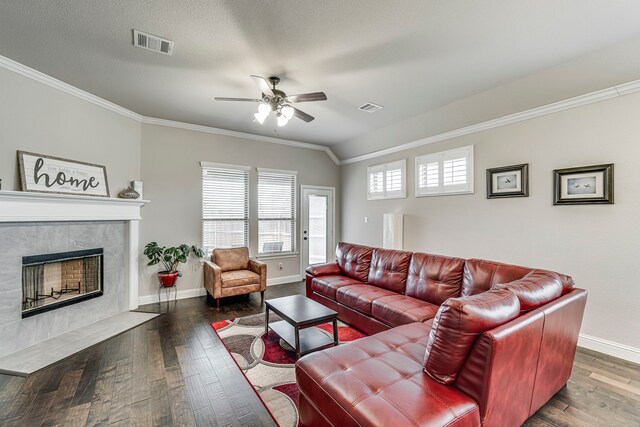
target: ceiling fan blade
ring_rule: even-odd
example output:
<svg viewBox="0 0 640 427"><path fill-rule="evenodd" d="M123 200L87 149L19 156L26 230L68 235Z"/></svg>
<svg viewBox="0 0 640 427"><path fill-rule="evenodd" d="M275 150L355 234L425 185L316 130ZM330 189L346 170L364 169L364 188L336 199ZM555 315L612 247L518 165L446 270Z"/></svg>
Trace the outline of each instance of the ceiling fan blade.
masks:
<svg viewBox="0 0 640 427"><path fill-rule="evenodd" d="M292 106L292 107L294 111L294 116L308 123L314 120L314 117Z"/></svg>
<svg viewBox="0 0 640 427"><path fill-rule="evenodd" d="M294 103L304 102L323 101L327 100L327 95L323 92L315 92L311 93L301 94L295 95L291 95L287 96L287 102Z"/></svg>
<svg viewBox="0 0 640 427"><path fill-rule="evenodd" d="M262 102L262 100L260 99L240 98L219 97L218 97L213 98L217 101L234 101L253 102Z"/></svg>
<svg viewBox="0 0 640 427"><path fill-rule="evenodd" d="M269 85L269 83L264 77L253 75L251 75L251 77L260 89L263 94L268 95L272 97L275 96L275 95Z"/></svg>

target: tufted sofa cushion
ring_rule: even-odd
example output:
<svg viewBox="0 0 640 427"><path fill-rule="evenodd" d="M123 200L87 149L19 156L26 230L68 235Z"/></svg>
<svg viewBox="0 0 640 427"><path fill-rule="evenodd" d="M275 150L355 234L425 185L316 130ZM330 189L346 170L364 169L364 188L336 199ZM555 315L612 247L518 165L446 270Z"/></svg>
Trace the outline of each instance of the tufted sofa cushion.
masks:
<svg viewBox="0 0 640 427"><path fill-rule="evenodd" d="M375 299L372 303L371 313L374 318L392 326L398 326L413 322L422 322L426 320L434 318L438 310L438 306L409 296L401 295L392 295Z"/></svg>
<svg viewBox="0 0 640 427"><path fill-rule="evenodd" d="M367 282L373 249L373 248L365 246L352 244L343 242L339 242L337 246L336 253L337 263L342 274L354 279L364 282Z"/></svg>
<svg viewBox="0 0 640 427"><path fill-rule="evenodd" d="M414 253L411 259L408 272L406 290L405 294L412 297L437 305L441 304L448 298L460 296L464 270L465 260L460 258L440 256L421 253Z"/></svg>
<svg viewBox="0 0 640 427"><path fill-rule="evenodd" d="M355 279L354 279L341 275L329 275L312 278L311 285L312 290L322 295L335 300L337 290L344 286L355 285L361 285L365 284Z"/></svg>
<svg viewBox="0 0 640 427"><path fill-rule="evenodd" d="M350 285L348 286L340 287L336 293L336 300L342 304L354 310L367 315L371 315L372 304L376 299L397 294L391 291L371 285Z"/></svg>
<svg viewBox="0 0 640 427"><path fill-rule="evenodd" d="M307 355L296 362L296 377L303 398L314 403L331 424L342 427L355 426L390 426L399 427L423 425L451 425L480 426L478 404L465 394L455 388L442 385L423 373L422 363L431 322L409 324L343 345Z"/></svg>
<svg viewBox="0 0 640 427"><path fill-rule="evenodd" d="M514 293L520 302L520 307L521 311L527 311L541 306L561 296L563 291L563 287L561 279L558 274L549 271L539 270L535 270L522 278L508 283L494 285L491 289L507 289Z"/></svg>
<svg viewBox="0 0 640 427"><path fill-rule="evenodd" d="M461 296L468 296L478 294L487 291L494 285L498 283L505 283L520 279L532 271L534 269L491 261L479 259L469 259L465 262L463 282Z"/></svg>
<svg viewBox="0 0 640 427"><path fill-rule="evenodd" d="M478 336L483 332L503 324L519 316L520 305L516 295L507 289L493 290L477 295L467 297L451 298L441 305L434 319L426 349L424 363L425 371L432 377L443 384L450 384L454 382L458 373L465 361Z"/></svg>
<svg viewBox="0 0 640 427"><path fill-rule="evenodd" d="M411 252L375 248L373 251L368 278L368 284L376 286L400 293L404 293L406 285L407 276L409 265L411 258Z"/></svg>

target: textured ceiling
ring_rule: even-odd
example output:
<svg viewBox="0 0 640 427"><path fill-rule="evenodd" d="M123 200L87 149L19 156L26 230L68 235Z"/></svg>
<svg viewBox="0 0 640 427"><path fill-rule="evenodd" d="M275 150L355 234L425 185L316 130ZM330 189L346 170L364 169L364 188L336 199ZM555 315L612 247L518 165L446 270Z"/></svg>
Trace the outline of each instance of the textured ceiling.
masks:
<svg viewBox="0 0 640 427"><path fill-rule="evenodd" d="M302 0L255 1L167 0L84 0L72 1L0 0L0 54L143 115L324 145L345 144L365 138L367 134L463 99L640 35L640 1L519 0L474 1ZM255 104L214 102L213 96L254 97L260 95L248 75L281 76L280 88L290 94L324 90L329 101L298 105L317 119L309 125L293 119L285 128L277 128L272 117L263 126L252 121ZM174 55L169 57L132 47L132 28L175 40ZM385 109L370 115L356 109L366 101L385 105Z"/></svg>

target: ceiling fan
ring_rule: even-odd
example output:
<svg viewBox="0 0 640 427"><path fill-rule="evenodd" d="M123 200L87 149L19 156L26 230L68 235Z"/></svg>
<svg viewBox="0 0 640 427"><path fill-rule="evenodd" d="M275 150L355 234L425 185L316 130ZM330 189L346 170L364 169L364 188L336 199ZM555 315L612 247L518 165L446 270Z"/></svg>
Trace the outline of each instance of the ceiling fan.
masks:
<svg viewBox="0 0 640 427"><path fill-rule="evenodd" d="M294 95L288 95L283 91L276 89L276 85L280 82L280 78L276 77L269 77L268 80L261 76L251 75L251 77L262 92L262 99L242 98L215 97L215 101L232 101L255 102L259 103L258 112L253 116L262 125L271 111L275 112L278 125L283 127L294 116L306 122L311 122L314 117L289 104L303 102L324 101L328 99L324 92L317 92Z"/></svg>

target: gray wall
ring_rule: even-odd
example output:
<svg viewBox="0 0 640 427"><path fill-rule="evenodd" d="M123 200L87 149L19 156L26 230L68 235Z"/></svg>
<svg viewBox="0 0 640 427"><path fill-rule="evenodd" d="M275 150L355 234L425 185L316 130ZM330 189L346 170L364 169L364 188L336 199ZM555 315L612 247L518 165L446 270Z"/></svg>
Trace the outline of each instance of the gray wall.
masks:
<svg viewBox="0 0 640 427"><path fill-rule="evenodd" d="M53 337L128 310L127 243L127 225L122 221L109 222L20 223L0 223L0 357ZM90 249L104 248L104 292L102 296L23 319L21 317L22 285L22 256Z"/></svg>
<svg viewBox="0 0 640 427"><path fill-rule="evenodd" d="M298 194L300 185L313 185L339 187L339 169L324 151L315 150L288 146L194 131L144 124L142 130L142 179L144 183L144 198L152 201L144 208L140 244L141 248L150 241L157 241L162 245L168 245L201 243L201 172L200 161L237 165L251 166L249 194L250 219L249 234L251 255L257 254L257 167L291 170L297 170ZM267 260L269 279L300 274L300 257L291 257ZM202 267L193 258L187 266L183 266L184 274L178 285L180 291L202 289ZM146 267L146 259L141 257L140 296L155 295L157 291L156 267ZM283 264L283 270L278 269L279 262ZM298 218L301 209L298 202ZM335 212L340 212L337 204Z"/></svg>
<svg viewBox="0 0 640 427"><path fill-rule="evenodd" d="M636 264L640 258L640 199L637 192L640 151L640 94L634 94L398 153L341 167L342 240L378 246L382 245L382 217L384 213L404 213L404 243L407 250L468 257L478 257L535 267L547 268L572 275L577 285L589 291L589 299L582 332L589 335L640 348L640 311L637 304L640 299ZM475 194L466 195L414 198L414 164L415 156L475 144ZM559 168L615 162L615 205L552 206L552 170ZM366 201L366 169L368 165L407 158L408 198L382 201ZM485 169L519 163L530 163L530 197L495 200L486 200ZM363 217L369 216L369 222L364 224Z"/></svg>
<svg viewBox="0 0 640 427"><path fill-rule="evenodd" d="M3 190L19 190L20 184L16 156L16 150L29 151L98 164L106 166L112 197L114 197L133 180L140 179L140 123L76 97L5 69L0 68L0 120L0 175Z"/></svg>

